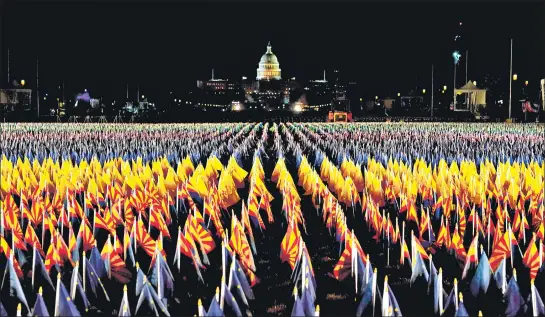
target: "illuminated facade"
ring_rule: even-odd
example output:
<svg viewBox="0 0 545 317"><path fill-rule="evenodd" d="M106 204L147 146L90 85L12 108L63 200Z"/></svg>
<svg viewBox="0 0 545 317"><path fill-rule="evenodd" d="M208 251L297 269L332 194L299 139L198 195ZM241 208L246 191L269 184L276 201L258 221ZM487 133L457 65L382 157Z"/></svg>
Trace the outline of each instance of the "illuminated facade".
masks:
<svg viewBox="0 0 545 317"><path fill-rule="evenodd" d="M259 67L257 69L257 75L256 80L281 80L281 71L277 57L272 53L272 48L269 41L267 47L267 51L262 57L259 63Z"/></svg>

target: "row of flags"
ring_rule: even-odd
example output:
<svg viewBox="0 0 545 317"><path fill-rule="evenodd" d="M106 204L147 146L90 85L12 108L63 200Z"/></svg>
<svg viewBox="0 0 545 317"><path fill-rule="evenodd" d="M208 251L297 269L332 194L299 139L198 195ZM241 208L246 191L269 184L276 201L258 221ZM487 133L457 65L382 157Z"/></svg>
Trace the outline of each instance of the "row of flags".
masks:
<svg viewBox="0 0 545 317"><path fill-rule="evenodd" d="M368 158L364 165L343 154L338 162L328 159L334 155L318 141L318 134L302 125L288 125L247 124L232 130L222 151L210 151L205 164L200 163L201 151L191 153L174 165L168 157L159 155L150 160L137 156L133 159L93 157L89 160L8 158L2 155L0 248L6 259L10 288L28 312L44 311L38 296L34 308L30 308L21 287L25 267L32 266L32 287L36 276L56 293L54 315L80 315L77 306L89 309L88 288L96 298L110 299L102 280L108 279L127 285L136 271L136 315L145 301L154 314L169 315L168 299L173 297L175 277L167 260L164 239L176 244L172 266L181 270L182 254L190 261L199 279L205 282L201 271L211 264L208 256L221 241L222 275L216 294L207 310L198 300L197 309L199 317L225 315L225 301L237 317L250 310L251 288L258 283L254 231L264 232L281 212L270 210L273 197L267 188L261 158L265 153L269 131L274 133L273 148L279 157L270 179L282 196L282 212L287 228L280 247L280 260L288 263L293 272L294 300L292 315L314 316L320 313L316 303L316 283L310 253L302 236L316 229L307 227L297 187L310 197L319 215L339 246L340 258L332 272L338 280L354 277L356 294L361 294L358 316L375 304L378 294L381 313L388 316L402 314L386 275L382 293L377 286L377 273L347 220L359 204L369 231L375 233L374 240L387 245L388 263L391 249L400 249L400 263L409 262L412 282L423 277L434 290L438 314L442 314L452 301L457 315L464 315L463 301L455 287L448 296L442 289L442 269L437 270L431 259L436 252L451 252L460 264L462 279L475 270L471 284L472 295L487 291L490 275L504 291L507 303L524 303L509 310L509 314L531 304L534 313L540 313L543 304L533 282L543 266L543 165L536 162L481 162L440 160L433 166L421 157L414 161ZM518 250L524 265L530 268L531 285L529 298L523 298L518 288L513 260ZM118 313L124 317L132 314L126 286ZM137 251L145 253L151 261L146 274L136 259ZM252 168L248 173L241 166L253 149ZM69 291L60 278L71 268ZM237 191L248 184L248 199L242 200ZM506 282L507 259L511 259L512 280ZM297 172L297 185L287 167L294 162ZM50 276L53 266L58 274L55 285ZM242 206L240 212L232 210L239 202ZM411 228L409 238L405 232L406 226ZM220 162L227 156L227 167ZM282 135L288 143L284 148Z"/></svg>
<svg viewBox="0 0 545 317"><path fill-rule="evenodd" d="M410 281L414 281L417 276L424 275L427 281L429 279L429 275L423 263L423 259L430 259L430 269L431 267L431 255L429 256L420 242L424 234L420 233L421 239L416 239L413 232L411 235L412 257L410 257L404 238L405 223L403 223L403 232L401 244L401 256L400 261L402 264L406 257L412 260L413 275ZM367 215L371 215L371 228L374 224L374 229L377 233L376 239L381 231L387 233L382 237L387 236L388 238L388 251L390 247L391 237L393 237L394 242L399 235L399 228L396 217L396 230L393 230L390 219L386 218L382 215L383 220L388 219L386 222L376 219L381 217L380 213L377 212L378 208L373 208L372 193L367 197L364 196L366 202L365 206L362 202L362 211L367 214L365 220L369 221ZM534 234L533 238L528 247L523 258L523 263L530 268L532 284L538 269L542 267L542 251L538 253L536 245L536 235ZM471 244L468 253L466 254L463 244L459 242L455 245L467 259L464 269L463 275L465 276L470 263L477 263L477 250L478 242L476 236ZM329 166L329 175L324 173L324 163L328 164L327 157L321 157L322 165L322 177L324 180L328 180L329 185L337 180L336 175L340 174L340 173L335 166ZM428 213L422 213L421 223L425 224L420 227L422 232L427 230L430 232L429 241L424 241L429 243L435 241L435 235L430 227L429 216L429 210ZM486 264L480 265L472 283L472 292L476 296L474 289L481 279L484 273L480 273L487 270L482 268L491 268L487 260L485 261L481 261L481 263L486 262ZM299 168L304 170L303 177L306 175L313 175L308 173L309 167L305 157L302 162ZM343 267L342 263L347 260L343 252L338 265L335 268L336 271ZM350 182L348 182L350 187L340 187L344 189L338 191L340 199L343 195L343 194L351 190ZM442 225L440 235L441 243L445 243L445 227ZM316 192L320 192L319 180L312 182L316 183L315 189L313 195L313 199ZM419 219L416 214L411 215L409 212L408 218L412 217L417 223ZM473 223L475 224L475 216L475 209L473 209L472 214L468 217L473 219ZM345 203L347 207L353 206L353 202ZM305 133L300 133L299 137L305 139ZM345 167L346 160L341 163L341 169ZM494 250L501 250L501 246L494 248ZM370 198L371 205L367 204L368 199ZM465 217L465 213L460 213L461 217ZM436 276L437 271L434 266L433 268ZM327 209L324 203L324 214ZM460 241L460 237L458 235L456 241ZM309 189L307 185L306 192L309 193ZM339 277L338 270L335 277ZM486 253L482 253L484 257L486 257ZM530 292L534 293L534 287ZM536 299L536 303L540 301L540 299ZM505 233L506 236L510 231ZM540 215L542 220L542 212ZM543 248L541 243L540 248ZM335 188L335 186L329 186L331 187ZM405 211L408 209L404 207ZM399 209L400 212L404 210ZM441 223L444 224L443 219ZM502 252L495 252L500 254ZM375 204L377 204L375 199Z"/></svg>
<svg viewBox="0 0 545 317"><path fill-rule="evenodd" d="M83 297L90 287L95 295L110 300L101 279L113 279L125 285L131 281L133 269L137 272L137 312L142 302L146 301L153 312L168 314L166 299L173 296L174 276L170 270L163 245L163 239L173 240L171 234L176 223L184 222L183 231L180 224L175 241L177 245L174 260L180 270L180 255L184 254L193 261L197 273L204 282L199 270L210 264L207 255L217 247L209 226L212 221L217 237L227 236L222 220L223 212L240 200L237 190L244 187L248 173L239 166L241 159L248 155L249 149L256 147L250 178L249 208L243 207L243 226L239 233L231 234L231 242L253 287L258 280L254 272L255 266L234 242L251 229L249 218L261 219L259 209L267 211L269 224L274 221L270 207L271 196L264 184L264 173L259 157L264 150L265 132L259 139L258 130L267 131L267 126L249 124L235 133L228 142L231 154L227 166L223 166L215 154L211 154L205 165L194 166L194 159L189 155L173 168L165 157L146 164L140 157L129 162L117 157L102 163L94 157L90 162L83 160L76 166L71 160L55 161L50 157L41 162L18 158L14 164L3 155L2 162L1 220L1 250L10 261L10 288L30 313L20 280L24 280L22 266L26 264L25 252L32 252L32 285L38 272L55 289L49 275L53 266L60 275L67 262L72 270L71 285L79 285ZM135 258L139 246L151 259L148 277ZM126 292L123 301L127 307L119 307L120 314L131 314ZM68 297L61 294L56 304L73 309L67 303ZM60 315L79 315L77 309ZM78 276L79 264L83 264L83 276ZM56 288L62 290L63 283L59 279ZM89 301L85 299L85 309L89 309ZM105 241L98 237L107 236ZM158 232L158 238L151 237Z"/></svg>

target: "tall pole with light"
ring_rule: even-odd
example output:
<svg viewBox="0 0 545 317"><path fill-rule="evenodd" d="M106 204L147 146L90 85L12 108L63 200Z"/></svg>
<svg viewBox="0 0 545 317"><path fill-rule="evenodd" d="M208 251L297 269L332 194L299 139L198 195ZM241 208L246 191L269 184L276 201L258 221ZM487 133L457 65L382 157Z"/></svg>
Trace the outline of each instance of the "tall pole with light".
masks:
<svg viewBox="0 0 545 317"><path fill-rule="evenodd" d="M434 99L434 66L432 63L432 75L431 80L432 78L431 87L431 118L433 118Z"/></svg>
<svg viewBox="0 0 545 317"><path fill-rule="evenodd" d="M509 91L509 119L511 119L512 109L512 90L513 72L512 68L513 60L512 62L513 52L513 39L511 39L510 44L510 72Z"/></svg>
<svg viewBox="0 0 545 317"><path fill-rule="evenodd" d="M40 103L39 84L39 60L37 57L36 66L36 89L37 107L37 116L39 119L40 115Z"/></svg>
<svg viewBox="0 0 545 317"><path fill-rule="evenodd" d="M459 62L461 55L458 51L454 51L452 55L452 56L454 60L454 69L453 94L453 106L455 110L456 108L456 90L455 92L456 86L456 73L457 65Z"/></svg>

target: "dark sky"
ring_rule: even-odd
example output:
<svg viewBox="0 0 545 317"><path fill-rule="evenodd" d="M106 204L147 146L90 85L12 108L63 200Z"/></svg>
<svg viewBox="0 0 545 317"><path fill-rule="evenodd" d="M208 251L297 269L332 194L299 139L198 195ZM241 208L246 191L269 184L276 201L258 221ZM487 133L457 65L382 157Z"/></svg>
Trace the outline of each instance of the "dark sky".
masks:
<svg viewBox="0 0 545 317"><path fill-rule="evenodd" d="M460 34L469 53L469 79L480 81L487 72L507 80L509 73L509 38L514 37L514 71L523 79L537 85L545 70L544 4L491 3L476 4L472 2L446 4L356 3L329 3L248 2L225 4L209 2L199 4L186 2L154 4L141 2L108 4L102 3L71 4L66 2L53 4L17 3L2 9L2 83L6 82L7 48L11 53L11 78L25 78L31 89L35 85L36 57L40 57L40 83L42 91L54 89L64 79L69 93L89 89L92 95L124 95L126 84L130 84L132 89L139 83L141 92L153 95L167 91L183 91L197 80L210 78L211 69L215 68L216 77L235 79L245 76L255 79L257 64L269 40L280 62L283 78L295 77L302 80L320 78L325 70L340 69L345 78L362 83L363 95L393 95L416 86L429 87L431 80L431 63L435 64L436 85L452 87L454 36ZM462 85L465 69L463 57L458 70Z"/></svg>

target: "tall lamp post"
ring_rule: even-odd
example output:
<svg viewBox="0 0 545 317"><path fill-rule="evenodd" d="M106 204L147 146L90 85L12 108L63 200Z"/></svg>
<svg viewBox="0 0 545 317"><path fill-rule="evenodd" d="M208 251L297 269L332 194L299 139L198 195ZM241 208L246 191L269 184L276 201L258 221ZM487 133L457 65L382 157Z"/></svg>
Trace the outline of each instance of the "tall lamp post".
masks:
<svg viewBox="0 0 545 317"><path fill-rule="evenodd" d="M512 81L517 79L514 77L517 74L513 75L513 69L512 71L513 63L512 59L513 55L513 39L511 39L510 44L510 73L509 92L509 119L511 119L512 110L511 112L512 106Z"/></svg>
<svg viewBox="0 0 545 317"><path fill-rule="evenodd" d="M456 90L455 92L456 86L456 71L457 67L456 67L459 62L461 55L458 51L454 51L452 55L452 56L454 60L454 83L453 88L454 86L453 93L453 106L455 110L456 108Z"/></svg>

